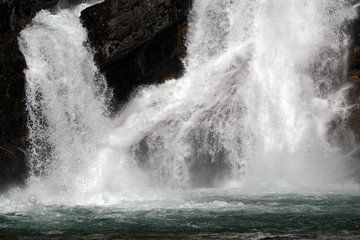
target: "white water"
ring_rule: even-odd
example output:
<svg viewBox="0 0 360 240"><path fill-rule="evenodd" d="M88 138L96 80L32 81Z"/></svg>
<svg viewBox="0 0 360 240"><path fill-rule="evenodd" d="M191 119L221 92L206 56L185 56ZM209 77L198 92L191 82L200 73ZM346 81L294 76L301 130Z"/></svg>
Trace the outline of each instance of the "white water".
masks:
<svg viewBox="0 0 360 240"><path fill-rule="evenodd" d="M349 162L340 148L328 142L327 125L335 116L346 117L346 106L344 92L340 87L343 83L348 38L343 31L346 20L355 17L355 10L344 0L195 0L188 38L188 55L185 60L186 70L184 77L159 85L142 88L116 118L107 117L106 102L110 95L104 79L95 66L92 51L86 46L87 35L78 17L85 4L71 10L62 10L53 15L46 11L39 12L29 27L22 31L19 43L27 62L27 104L29 112L30 165L32 170L27 189L20 190L42 202L55 203L113 203L123 199L149 198L167 195L165 189L184 189L214 186L220 188L236 187L238 192L288 192L305 193L353 191Z"/></svg>

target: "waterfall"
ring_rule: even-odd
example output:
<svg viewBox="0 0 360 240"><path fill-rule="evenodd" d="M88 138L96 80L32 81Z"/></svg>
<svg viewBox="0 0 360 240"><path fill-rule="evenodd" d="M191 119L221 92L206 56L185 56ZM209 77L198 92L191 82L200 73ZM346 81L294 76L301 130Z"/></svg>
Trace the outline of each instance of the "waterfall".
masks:
<svg viewBox="0 0 360 240"><path fill-rule="evenodd" d="M87 34L79 19L80 12L88 5L83 4L71 9L63 9L54 14L44 11L39 12L28 27L20 33L19 44L27 63L26 78L27 82L26 91L27 100L31 175L28 181L28 188L32 195L41 196L49 201L64 199L79 202L87 200L94 201L135 195L147 188L188 189L203 187L234 187L249 191L287 191L291 192L326 191L352 180L349 176L350 166L341 148L329 140L328 125L336 117L346 118L346 97L343 89L347 50L349 39L346 33L346 22L355 16L355 11L347 0L206 0L195 0L190 18L187 45L188 52L184 62L187 71L181 79L167 81L163 84L140 88L123 110L114 117L110 117L106 105L112 94L93 60L93 54L87 42Z"/></svg>

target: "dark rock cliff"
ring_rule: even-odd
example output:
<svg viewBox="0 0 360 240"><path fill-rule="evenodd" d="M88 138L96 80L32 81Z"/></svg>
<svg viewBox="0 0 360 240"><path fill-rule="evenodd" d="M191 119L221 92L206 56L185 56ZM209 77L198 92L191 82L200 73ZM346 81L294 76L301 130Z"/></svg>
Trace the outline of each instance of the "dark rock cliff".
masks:
<svg viewBox="0 0 360 240"><path fill-rule="evenodd" d="M356 142L360 142L360 104L359 106L360 100L360 17L353 22L351 26L352 38L352 45L350 49L349 57L348 72L348 78L351 85L352 86L349 93L349 103L353 106L349 115L349 117L346 123L348 127L350 127L353 131ZM360 16L360 9L358 9L359 14Z"/></svg>
<svg viewBox="0 0 360 240"><path fill-rule="evenodd" d="M352 27L352 45L350 53L349 66L349 75L350 81L360 81L360 18L359 18L353 22Z"/></svg>
<svg viewBox="0 0 360 240"><path fill-rule="evenodd" d="M95 58L100 67L102 72L106 75L109 85L114 89L114 94L116 99L121 102L127 99L133 90L140 85L160 82L166 79L177 77L182 73L182 65L181 58L185 53L185 38L188 12L191 6L191 0L106 0L106 1L85 10L82 14L82 20L89 33L89 39L96 52Z"/></svg>

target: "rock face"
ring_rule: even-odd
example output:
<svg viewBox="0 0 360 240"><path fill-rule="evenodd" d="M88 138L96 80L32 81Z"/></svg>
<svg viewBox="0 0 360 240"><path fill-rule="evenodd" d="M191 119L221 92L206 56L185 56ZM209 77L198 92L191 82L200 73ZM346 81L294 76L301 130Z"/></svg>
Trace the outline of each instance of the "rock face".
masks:
<svg viewBox="0 0 360 240"><path fill-rule="evenodd" d="M185 53L185 38L187 23L187 17L191 4L191 0L105 0L105 2L86 9L82 14L82 19L84 24L88 30L90 43L96 52L96 60L100 67L102 72L106 75L109 85L114 89L114 94L116 99L121 102L126 100L134 89L140 85L160 82L166 79L177 77L181 74L183 68L181 58Z"/></svg>
<svg viewBox="0 0 360 240"><path fill-rule="evenodd" d="M350 81L360 81L360 18L359 18L353 22L352 27L352 41L353 41L350 53L349 72L349 77ZM360 15L360 11L359 9L359 13Z"/></svg>
<svg viewBox="0 0 360 240"><path fill-rule="evenodd" d="M352 86L349 96L349 100L350 104L354 105L354 106L347 122L348 125L353 131L356 142L360 142L360 107L358 106L360 101L360 18L359 18L353 22L351 32L352 30L352 46L350 50L349 61L349 71L348 78ZM360 15L360 8L358 11Z"/></svg>
<svg viewBox="0 0 360 240"><path fill-rule="evenodd" d="M6 34L12 32L17 32L21 30L31 19L35 14L38 10L49 8L57 4L58 0L0 0L0 35Z"/></svg>

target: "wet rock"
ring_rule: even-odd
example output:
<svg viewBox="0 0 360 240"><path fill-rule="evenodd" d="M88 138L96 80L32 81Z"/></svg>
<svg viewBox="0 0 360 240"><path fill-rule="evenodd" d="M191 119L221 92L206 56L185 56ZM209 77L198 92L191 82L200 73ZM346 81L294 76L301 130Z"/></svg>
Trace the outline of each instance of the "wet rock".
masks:
<svg viewBox="0 0 360 240"><path fill-rule="evenodd" d="M352 105L351 111L348 118L346 122L347 127L351 129L354 135L355 140L360 143L360 82L360 17L352 23L352 45L350 51L349 62L349 66L348 78L351 85L352 86L349 91L348 98L349 104ZM359 13L360 15L360 8Z"/></svg>
<svg viewBox="0 0 360 240"><path fill-rule="evenodd" d="M183 68L181 59L185 53L185 36L187 28L187 17L191 4L191 0L175 0L171 1L161 0L135 0L131 1L127 0L106 0L105 2L96 5L85 10L82 14L82 19L84 24L88 30L90 42L96 53L95 58L102 71L106 76L109 84L114 90L115 98L120 102L125 101L138 86L146 84L158 83L171 78L178 77L182 72Z"/></svg>
<svg viewBox="0 0 360 240"><path fill-rule="evenodd" d="M0 0L0 34L2 35L20 31L24 26L30 22L32 18L38 10L50 8L54 6L58 3L58 0Z"/></svg>
<svg viewBox="0 0 360 240"><path fill-rule="evenodd" d="M352 45L350 53L349 64L349 80L353 82L355 81L359 81L360 79L360 18L359 18L352 23ZM359 13L360 15L360 11L359 9Z"/></svg>
<svg viewBox="0 0 360 240"><path fill-rule="evenodd" d="M4 190L8 187L15 185L19 185L23 183L27 175L27 168L26 161L23 160L26 158L25 150L20 148L15 145L9 144L0 145L0 158L1 162L0 173L0 191Z"/></svg>
<svg viewBox="0 0 360 240"><path fill-rule="evenodd" d="M348 109L347 116L344 118L340 116L336 117L329 125L329 141L342 149L344 153L348 156L347 163L351 168L353 172L349 174L355 179L359 181L360 171L360 149L358 146L360 142L360 17L351 23L351 38L352 42L349 54L348 71L346 90L347 102ZM360 15L360 8L359 13Z"/></svg>

